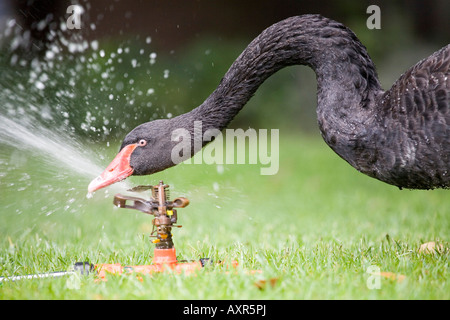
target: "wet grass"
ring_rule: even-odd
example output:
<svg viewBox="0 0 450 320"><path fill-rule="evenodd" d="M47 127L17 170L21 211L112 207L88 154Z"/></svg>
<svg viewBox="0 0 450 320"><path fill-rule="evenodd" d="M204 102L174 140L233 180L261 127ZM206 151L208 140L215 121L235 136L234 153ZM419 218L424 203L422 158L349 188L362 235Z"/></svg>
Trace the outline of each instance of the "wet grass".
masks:
<svg viewBox="0 0 450 320"><path fill-rule="evenodd" d="M145 276L140 280L133 276L110 277L107 282L96 283L94 276L4 282L0 287L0 299L449 299L448 256L450 221L449 191L403 191L366 177L352 169L317 138L287 137L281 129L280 170L276 176L260 176L258 165L224 165L222 170L214 165L182 165L153 176L130 178L130 184L153 184L162 179L171 186L171 197L184 196L191 200L190 206L179 210L179 222L184 227L173 231L179 260L208 257L215 261L238 260L240 265L236 272L226 272L225 266L212 266L201 270L195 276L167 274ZM148 238L152 218L142 213L112 208L112 192L99 191L91 200L84 197L90 179L77 177L72 174L43 169L37 158L7 163L8 155L3 154L2 169L9 167L1 179L0 276L6 276L67 270L77 261L135 265L151 263L153 247ZM420 245L430 241L443 244L445 250L429 254L419 253ZM374 268L384 273L378 277L368 272ZM371 288L370 282L379 279L379 289ZM260 269L262 273L248 274L246 270Z"/></svg>

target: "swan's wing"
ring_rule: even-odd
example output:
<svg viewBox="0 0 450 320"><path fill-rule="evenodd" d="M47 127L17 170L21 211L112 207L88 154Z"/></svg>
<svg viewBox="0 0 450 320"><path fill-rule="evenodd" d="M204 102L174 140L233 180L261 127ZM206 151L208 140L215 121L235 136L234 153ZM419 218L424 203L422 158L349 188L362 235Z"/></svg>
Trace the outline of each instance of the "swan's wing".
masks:
<svg viewBox="0 0 450 320"><path fill-rule="evenodd" d="M389 133L385 143L392 148L392 161L393 167L391 173L395 172L399 175L394 179L405 180L405 187L422 188L450 187L450 44L426 58L422 60L403 74L394 84L391 89L385 92L381 99L381 111L378 115L378 120L381 125L388 129Z"/></svg>
<svg viewBox="0 0 450 320"><path fill-rule="evenodd" d="M450 44L426 58L422 60L405 72L384 95L382 99L382 104L384 108L383 114L397 117L398 121L404 126L408 126L408 121L412 120L417 122L416 124L412 123L410 124L416 126L437 120L449 121L450 111ZM446 125L450 125L447 121Z"/></svg>

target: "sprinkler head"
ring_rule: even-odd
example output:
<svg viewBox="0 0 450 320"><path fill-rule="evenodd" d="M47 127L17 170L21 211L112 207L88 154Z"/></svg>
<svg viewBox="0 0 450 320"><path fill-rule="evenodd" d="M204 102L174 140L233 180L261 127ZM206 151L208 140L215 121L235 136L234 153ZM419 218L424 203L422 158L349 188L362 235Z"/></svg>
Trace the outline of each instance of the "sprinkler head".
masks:
<svg viewBox="0 0 450 320"><path fill-rule="evenodd" d="M141 198L126 196L119 194L115 195L113 203L118 207L138 210L145 213L153 215L155 218L152 220L153 228L151 236L156 238L152 242L156 244L156 249L169 249L174 248L171 231L173 227L181 227L181 225L176 225L177 219L177 212L175 208L181 208L185 207L189 204L189 200L180 196L172 201L169 200L168 191L169 186L160 181L159 185L153 186L139 186L132 189L129 191L142 191L151 190L151 197L149 201Z"/></svg>

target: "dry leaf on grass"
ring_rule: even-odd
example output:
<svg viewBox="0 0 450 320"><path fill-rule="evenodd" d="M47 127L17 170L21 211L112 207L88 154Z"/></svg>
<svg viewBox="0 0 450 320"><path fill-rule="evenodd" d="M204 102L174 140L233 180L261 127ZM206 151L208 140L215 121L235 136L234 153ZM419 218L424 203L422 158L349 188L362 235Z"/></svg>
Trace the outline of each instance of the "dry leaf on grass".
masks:
<svg viewBox="0 0 450 320"><path fill-rule="evenodd" d="M266 288L267 284L269 284L271 288L275 287L276 284L278 280L278 278L271 278L267 280L265 279L259 280L254 283L254 284L258 289L263 290Z"/></svg>
<svg viewBox="0 0 450 320"><path fill-rule="evenodd" d="M444 247L443 244L436 244L438 243L431 241L433 242L427 242L421 245L419 249L419 253L431 254L434 253L438 252L441 253L444 251Z"/></svg>
<svg viewBox="0 0 450 320"><path fill-rule="evenodd" d="M390 280L401 282L406 278L406 276L401 274L397 274L390 272L378 272L380 273L375 273L375 275L379 275Z"/></svg>

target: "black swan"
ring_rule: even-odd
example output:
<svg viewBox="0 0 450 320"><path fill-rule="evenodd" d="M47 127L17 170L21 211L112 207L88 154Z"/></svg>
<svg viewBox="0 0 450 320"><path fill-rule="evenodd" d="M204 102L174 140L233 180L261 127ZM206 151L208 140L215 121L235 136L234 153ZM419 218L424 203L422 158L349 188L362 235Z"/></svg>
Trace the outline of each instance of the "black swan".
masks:
<svg viewBox="0 0 450 320"><path fill-rule="evenodd" d="M266 79L281 68L292 65L307 65L315 71L318 85L317 96L317 114L319 127L324 140L336 153L360 172L400 188L419 189L450 188L450 44L419 62L403 74L387 92L382 89L373 63L366 50L354 33L342 24L319 15L303 15L288 18L269 27L253 40L231 66L216 89L201 105L189 112L170 119L161 119L139 125L125 137L120 152L104 172L90 183L88 190L92 192L132 175L146 175L161 171L176 164L171 159L171 151L178 142L171 140L171 131L182 127L193 133L195 121L201 120L203 132L210 128L224 129ZM191 156L198 150L192 150Z"/></svg>

